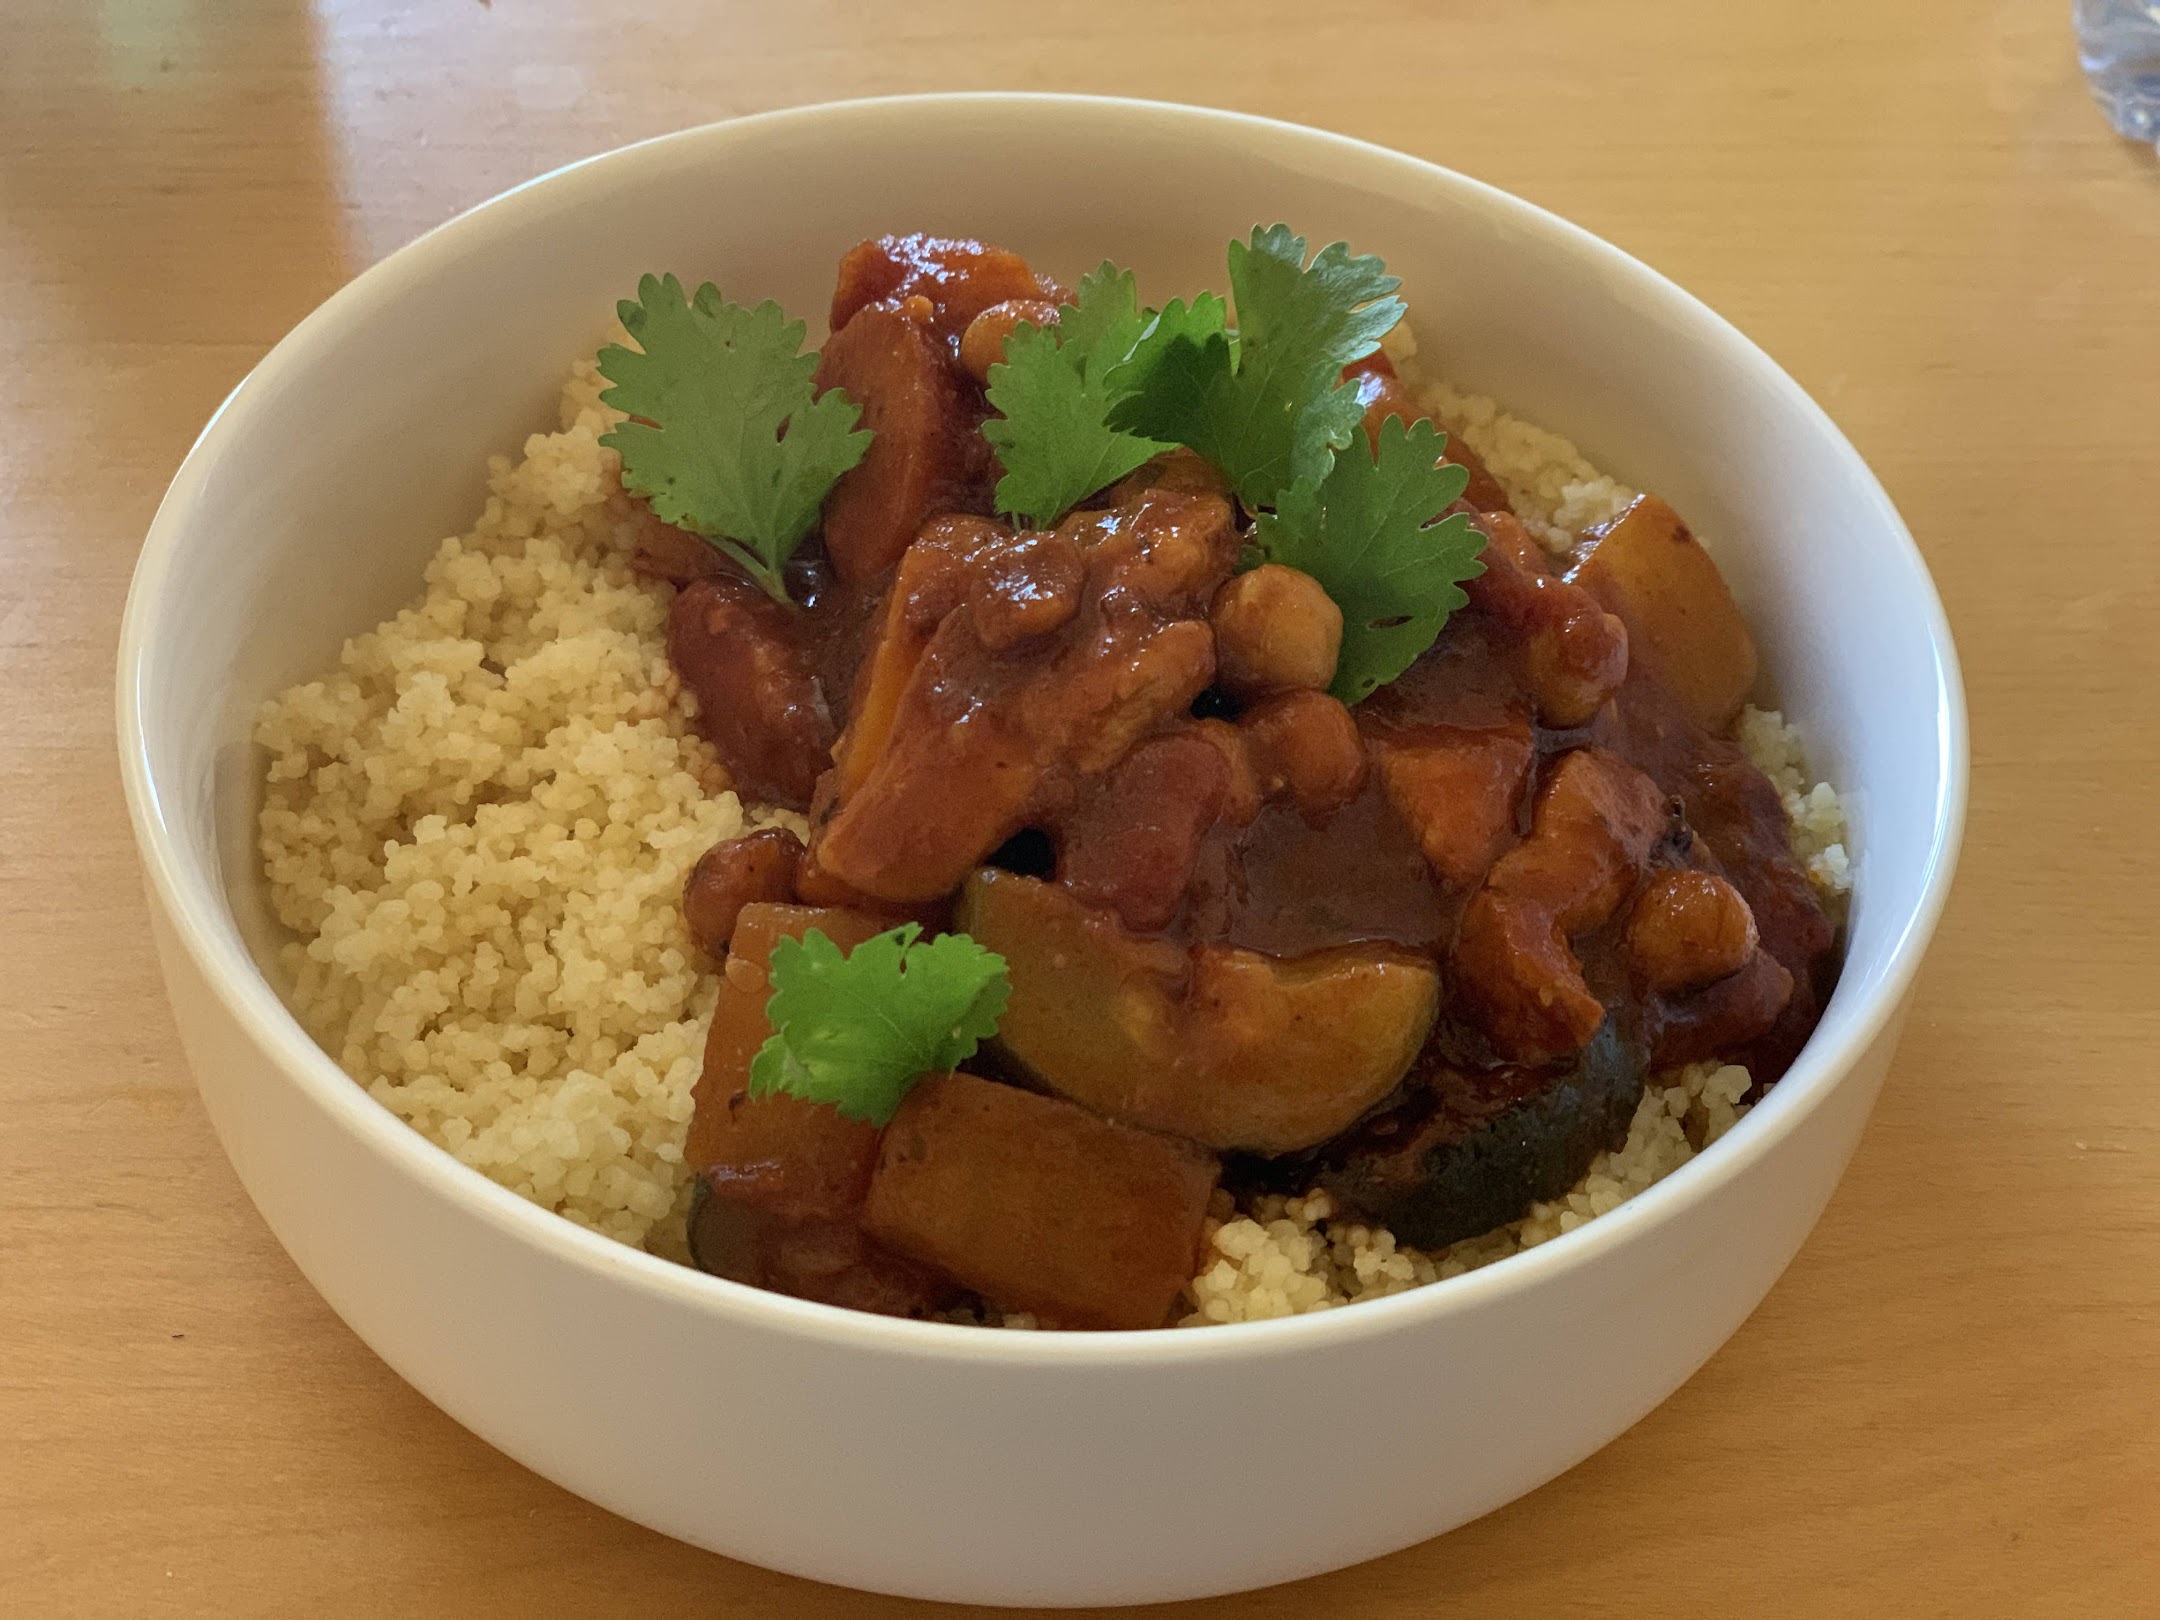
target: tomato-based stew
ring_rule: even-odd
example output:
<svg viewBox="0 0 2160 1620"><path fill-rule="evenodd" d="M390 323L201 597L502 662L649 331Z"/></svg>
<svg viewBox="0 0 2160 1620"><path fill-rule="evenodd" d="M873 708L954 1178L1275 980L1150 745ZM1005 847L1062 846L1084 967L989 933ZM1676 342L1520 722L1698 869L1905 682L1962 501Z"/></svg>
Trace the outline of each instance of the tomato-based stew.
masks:
<svg viewBox="0 0 2160 1620"><path fill-rule="evenodd" d="M1476 455L1437 430L1372 336L1306 352L1320 453L1280 485L1206 416L1172 434L1173 371L1237 407L1273 334L1232 252L1241 331L1159 338L1203 303L1122 317L1098 273L1073 293L999 247L915 235L864 242L843 259L813 389L843 391L874 438L822 497L819 528L764 581L656 514L639 566L677 583L667 653L738 792L804 818L710 850L684 896L691 933L721 976L686 1154L700 1181L691 1242L708 1270L817 1301L908 1315L1022 1313L1046 1326L1165 1326L1193 1272L1212 1202L1325 1188L1336 1210L1427 1250L1487 1231L1568 1190L1623 1135L1654 1075L1714 1058L1772 1084L1808 1039L1838 971L1837 927L1792 852L1785 803L1731 735L1759 676L1754 643L1715 563L1668 506L1649 495L1561 551L1547 549ZM853 1027L797 1012L890 946L893 982L932 994L935 947L962 936L995 958L1000 1002L924 1018L934 1036L981 1016L962 1068L944 1051L875 1106L820 1099ZM1353 551L1392 471L1428 504L1398 539L1459 537L1464 563L1403 612L1376 608ZM1076 436L1066 499L1029 496L1028 388L1110 400ZM1422 622L1425 644L1382 657Z"/></svg>

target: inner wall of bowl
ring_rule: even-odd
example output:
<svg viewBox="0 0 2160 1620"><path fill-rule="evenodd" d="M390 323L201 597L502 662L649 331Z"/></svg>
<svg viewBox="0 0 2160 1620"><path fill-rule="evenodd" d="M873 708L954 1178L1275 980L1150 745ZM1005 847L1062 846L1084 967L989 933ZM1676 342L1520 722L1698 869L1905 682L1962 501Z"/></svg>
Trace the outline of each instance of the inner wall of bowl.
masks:
<svg viewBox="0 0 2160 1620"><path fill-rule="evenodd" d="M171 571L160 583L141 686L155 794L198 865L203 898L280 985L253 847L258 765L248 737L256 706L288 683L328 672L341 644L418 594L424 562L443 536L468 528L484 497L484 460L555 424L551 403L572 360L593 352L613 307L647 270L717 281L735 299L776 298L819 333L836 258L862 236L912 228L1000 240L1068 279L1108 256L1135 268L1151 301L1224 283L1223 243L1257 223L1285 219L1309 237L1380 253L1403 279L1424 354L1437 372L1571 438L1615 477L1664 493L1714 548L1762 641L1767 667L1821 774L1845 789L1864 856L1843 1004L1879 971L1923 888L1943 753L1927 586L1881 493L1851 450L1744 339L1614 251L1482 186L1344 141L1193 110L1051 100L968 99L787 114L694 132L552 177L422 240L344 291L264 362L175 487Z"/></svg>

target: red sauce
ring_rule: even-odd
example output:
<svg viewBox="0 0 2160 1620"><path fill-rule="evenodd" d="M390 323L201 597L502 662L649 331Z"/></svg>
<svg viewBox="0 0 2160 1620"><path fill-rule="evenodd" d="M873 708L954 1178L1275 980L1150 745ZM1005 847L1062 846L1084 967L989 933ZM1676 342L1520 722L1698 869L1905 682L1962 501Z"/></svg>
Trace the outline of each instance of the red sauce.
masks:
<svg viewBox="0 0 2160 1620"><path fill-rule="evenodd" d="M1183 453L1131 476L1046 534L1021 535L984 517L995 472L978 430L986 405L955 357L969 320L1004 299L1058 295L1017 256L977 243L910 236L863 244L843 262L826 370L860 396L885 448L835 491L824 540L790 570L797 610L696 572L658 535L648 550L686 584L670 655L701 703L701 725L746 790L811 809L810 847L791 877L800 901L936 919L975 869L1001 858L1064 888L1133 962L1171 963L1166 984L1235 952L1288 962L1358 947L1414 953L1439 969L1438 1015L1397 1026L1410 1070L1347 1131L1265 1162L1230 1156L1231 1179L1301 1189L1317 1181L1409 1242L1438 1244L1518 1215L1526 1198L1555 1196L1624 1131L1649 1071L1704 1058L1746 1062L1761 1086L1781 1074L1812 1029L1836 971L1835 931L1793 856L1779 794L1731 740L1711 734L1629 657L1626 626L1553 568L1471 456L1488 567L1425 657L1350 713L1321 693L1270 688L1265 623L1230 695L1216 685L1211 603L1233 569L1245 522L1211 471ZM818 1210L813 1255L790 1270L772 1210L721 1180L712 1189L758 1211L757 1273L779 1285L862 1302L937 1295L830 1211ZM1378 359L1351 368L1372 426L1415 405ZM717 919L752 892L749 862L714 863L697 901ZM1120 1320L1114 1274L1075 1319ZM1146 1016L1204 1021L1209 1010L1174 1006ZM936 1210L893 1229L945 1230ZM698 1108L721 1106L710 1066ZM1271 1016L1263 995L1239 1016Z"/></svg>

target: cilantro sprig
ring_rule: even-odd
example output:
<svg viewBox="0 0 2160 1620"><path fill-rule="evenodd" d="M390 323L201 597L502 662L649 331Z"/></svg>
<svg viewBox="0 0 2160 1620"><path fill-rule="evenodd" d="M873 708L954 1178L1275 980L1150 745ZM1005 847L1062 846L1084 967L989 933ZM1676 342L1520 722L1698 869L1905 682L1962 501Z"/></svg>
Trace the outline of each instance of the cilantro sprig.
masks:
<svg viewBox="0 0 2160 1620"><path fill-rule="evenodd" d="M994 371L992 397L1007 419L987 427L1008 469L999 506L1039 525L1172 442L1188 446L1220 468L1253 518L1252 553L1311 573L1344 612L1343 644L1331 691L1353 704L1398 675L1432 644L1447 617L1467 601L1459 583L1480 573L1484 538L1463 518L1441 518L1467 484L1463 469L1437 463L1446 438L1427 420L1410 427L1392 418L1368 451L1356 386L1341 380L1344 367L1372 353L1405 311L1383 261L1334 242L1311 254L1307 240L1280 223L1229 244L1228 267L1235 312L1213 293L1138 312L1130 275L1106 263L1084 282L1059 344L1025 330L1009 346L1005 374Z"/></svg>
<svg viewBox="0 0 2160 1620"><path fill-rule="evenodd" d="M819 929L775 941L769 960L767 1017L774 1031L752 1060L748 1089L752 1097L778 1092L835 1106L842 1115L883 1126L916 1080L962 1064L995 1032L1011 992L1005 961L964 934L947 934L923 941L921 925L910 923L873 937L846 954Z"/></svg>
<svg viewBox="0 0 2160 1620"><path fill-rule="evenodd" d="M1111 425L1126 431L1185 444L1218 466L1248 509L1262 509L1302 478L1316 483L1327 475L1331 455L1349 446L1362 418L1355 385L1342 382L1342 367L1371 354L1404 313L1396 279L1376 256L1352 254L1342 241L1327 245L1307 262L1307 240L1281 224L1253 230L1249 241L1229 244L1228 267L1238 326L1235 334L1188 318L1130 380L1136 385L1112 408Z"/></svg>
<svg viewBox="0 0 2160 1620"><path fill-rule="evenodd" d="M1482 573L1485 538L1462 513L1439 520L1468 484L1467 470L1437 461L1446 439L1428 419L1407 427L1398 416L1388 418L1369 455L1361 442L1338 453L1323 478L1301 477L1255 522L1251 541L1263 558L1310 573L1344 613L1341 651L1330 691L1348 706L1405 671L1433 643L1448 615L1468 601L1459 583Z"/></svg>
<svg viewBox="0 0 2160 1620"><path fill-rule="evenodd" d="M1033 527L1047 527L1082 498L1126 475L1170 445L1109 426L1113 373L1126 366L1148 323L1137 305L1133 274L1106 262L1080 280L1074 301L1061 309L1056 324L1040 328L1024 323L1007 339L1002 362L989 368L986 394L1001 415L984 422L983 435L998 452L1004 471L994 496L998 509Z"/></svg>
<svg viewBox="0 0 2160 1620"><path fill-rule="evenodd" d="M600 399L631 417L601 440L621 453L624 486L648 498L656 515L709 541L778 601L787 602L783 565L817 520L821 503L836 479L862 460L874 435L858 426L860 407L841 390L813 391L817 355L801 353L806 328L770 300L751 308L728 302L709 281L688 298L676 276L640 280L637 299L621 301L617 314L638 348L610 344L599 352L599 369L612 385Z"/></svg>
<svg viewBox="0 0 2160 1620"><path fill-rule="evenodd" d="M1370 354L1404 313L1398 281L1376 256L1353 254L1339 241L1308 257L1308 240L1277 223L1229 245L1228 266L1238 325L1229 327L1229 306L1212 293L1144 313L1138 306L1132 275L1107 262L1086 277L1054 329L1021 328L1008 342L1004 362L990 371L989 400L1003 415L984 426L1007 471L996 496L1000 509L1039 526L1172 444L1185 444L1221 468L1248 509L1261 510L1300 479L1321 480L1334 454L1349 445L1363 417L1355 385L1342 382L1343 367Z"/></svg>
<svg viewBox="0 0 2160 1620"><path fill-rule="evenodd" d="M1277 223L1229 245L1230 303L1210 292L1151 311L1139 306L1132 274L1106 261L1083 279L1052 327L1020 326L989 373L987 398L998 414L982 428L1003 466L994 502L1019 523L1046 528L1078 502L1176 444L1190 447L1222 470L1253 520L1252 551L1311 573L1345 612L1344 645L1332 690L1353 703L1408 668L1465 598L1458 585L1478 572L1483 539L1462 520L1439 520L1465 484L1460 469L1434 465L1446 439L1429 423L1389 422L1368 455L1355 384L1342 382L1343 367L1372 353L1405 310L1383 261L1334 242L1311 254L1307 240ZM839 390L814 391L816 356L801 352L805 329L769 301L752 309L727 302L710 282L688 297L676 278L647 276L618 313L637 346L603 349L604 401L630 416L602 441L622 452L624 486L647 497L660 518L703 536L774 597L786 602L783 570L837 478L861 461L871 441L856 403ZM895 946L894 975L909 952Z"/></svg>
<svg viewBox="0 0 2160 1620"><path fill-rule="evenodd" d="M1133 410L1133 399L1153 397L1166 387L1162 368L1190 349L1206 345L1213 337L1221 336L1235 356L1236 334L1228 328L1228 306L1218 294L1204 291L1192 300L1174 299L1160 311L1144 311L1145 323L1129 355L1110 371L1107 383L1113 417L1121 420Z"/></svg>

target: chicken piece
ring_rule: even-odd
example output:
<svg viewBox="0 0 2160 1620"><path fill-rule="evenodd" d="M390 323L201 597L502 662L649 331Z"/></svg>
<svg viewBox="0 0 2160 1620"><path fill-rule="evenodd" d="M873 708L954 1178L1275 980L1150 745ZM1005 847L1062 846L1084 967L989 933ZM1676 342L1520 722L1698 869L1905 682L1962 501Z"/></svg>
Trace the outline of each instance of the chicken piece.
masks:
<svg viewBox="0 0 2160 1620"><path fill-rule="evenodd" d="M1340 608L1312 576L1283 565L1269 563L1232 577L1217 591L1208 616L1216 637L1219 685L1235 695L1251 696L1279 690L1325 690L1334 678L1342 640L1343 618Z"/></svg>
<svg viewBox="0 0 2160 1620"><path fill-rule="evenodd" d="M1752 636L1716 564L1670 507L1654 496L1643 495L1613 522L1592 533L1569 579L1626 623L1633 658L1678 697L1697 724L1714 733L1725 730L1757 680L1758 658Z"/></svg>
<svg viewBox="0 0 2160 1620"><path fill-rule="evenodd" d="M1358 795L1368 775L1367 754L1355 720L1338 700L1319 691L1289 691L1264 699L1246 710L1238 722L1264 798L1288 797L1308 823L1318 824Z"/></svg>
<svg viewBox="0 0 2160 1620"><path fill-rule="evenodd" d="M840 477L827 497L823 512L825 548L839 577L849 585L871 581L890 569L929 517L967 508L987 453L977 430L977 413L964 396L944 347L920 313L889 303L867 308L825 343L814 378L818 391L839 387L862 408L861 425L876 435L862 461Z"/></svg>
<svg viewBox="0 0 2160 1620"><path fill-rule="evenodd" d="M1003 361L1006 342L1023 322L1042 330L1058 324L1059 305L1040 298L1012 298L985 308L968 323L957 348L960 367L979 384L987 384L989 369Z"/></svg>
<svg viewBox="0 0 2160 1620"><path fill-rule="evenodd" d="M1311 1147L1346 1128L1397 1084L1424 1043L1437 1011L1440 975L1427 955L1380 943L1348 945L1286 958L1214 944L1182 948L1164 939L1135 937L1111 916L1089 909L1062 886L984 869L962 890L956 919L964 931L1005 958L1013 990L996 1042L999 1054L1036 1082L1108 1118L1223 1148L1275 1154Z"/></svg>
<svg viewBox="0 0 2160 1620"><path fill-rule="evenodd" d="M882 630L858 677L853 718L836 751L834 805L820 826L806 870L848 892L903 906L937 899L1013 830L1039 779L1033 742L1007 707L981 702L989 684L1009 685L1014 672L985 642L975 623L973 602L988 577L1001 575L1010 591L1030 602L1063 595L1053 581L1016 578L1013 552L1027 539L988 519L950 518L931 524L905 554L888 597Z"/></svg>
<svg viewBox="0 0 2160 1620"><path fill-rule="evenodd" d="M1370 443L1377 445L1381 425L1390 417L1400 417L1407 426L1430 416L1400 379L1393 364L1383 351L1376 352L1343 368L1343 379L1357 385L1359 402L1365 413L1363 424ZM1463 467L1470 477L1463 498L1478 511L1507 511L1511 508L1506 492L1475 452L1457 434L1449 433L1439 458L1442 462Z"/></svg>
<svg viewBox="0 0 2160 1620"><path fill-rule="evenodd" d="M1676 995L1699 989L1740 970L1758 948L1758 931L1744 897L1724 878L1707 871L1682 868L1657 873L1644 883L1632 906L1625 929L1625 946L1633 973L1639 982L1658 995Z"/></svg>
<svg viewBox="0 0 2160 1620"><path fill-rule="evenodd" d="M1136 610L1194 620L1204 630L1205 606L1235 564L1239 541L1228 499L1210 492L1153 487L1118 507L1072 513L1060 526L1090 558L1102 581L1108 611L1123 615Z"/></svg>
<svg viewBox="0 0 2160 1620"><path fill-rule="evenodd" d="M1453 956L1465 995L1495 1049L1508 1060L1531 1065L1563 1058L1585 1047L1605 1018L1605 1007L1588 985L1570 942L1611 918L1630 894L1654 846L1671 824L1671 803L1646 776L1618 756L1588 748L1563 755L1539 792L1530 836L1498 861L1464 911Z"/></svg>
<svg viewBox="0 0 2160 1620"><path fill-rule="evenodd" d="M791 830L775 827L716 843L699 858L686 882L683 904L684 918L696 945L715 958L725 955L742 909L749 904L787 902L795 897L795 882L804 846Z"/></svg>
<svg viewBox="0 0 2160 1620"><path fill-rule="evenodd" d="M970 607L981 640L998 653L1062 628L1078 609L1085 580L1084 559L1069 535L1055 532L1016 532L995 519L951 514L926 524L903 556L903 566L884 600L886 631L906 630L900 641L908 668L945 617L964 603ZM890 673L859 674L858 685L875 686L890 678Z"/></svg>
<svg viewBox="0 0 2160 1620"><path fill-rule="evenodd" d="M1116 511L1075 514L1056 533L1083 561L1077 611L1057 631L1002 650L988 645L969 593L990 557L1009 556L1014 537L994 525L932 527L904 559L838 761L811 848L816 863L840 881L888 903L917 903L949 892L967 872L1034 817L1061 813L1085 778L1107 771L1143 737L1187 709L1214 674L1213 638L1198 611L1231 566L1236 540L1227 504L1217 497L1156 491Z"/></svg>
<svg viewBox="0 0 2160 1620"><path fill-rule="evenodd" d="M961 1073L923 1079L910 1091L886 1129L864 1216L866 1229L886 1246L951 1273L1001 1309L1032 1311L1054 1325L1104 1329L1161 1328L1195 1267L1202 1224L1220 1169L1214 1156L1192 1145L1101 1120L1076 1105Z"/></svg>
<svg viewBox="0 0 2160 1620"><path fill-rule="evenodd" d="M1045 682L1023 694L1024 711L1067 739L1060 763L1076 775L1093 775L1107 770L1166 718L1185 713L1211 682L1215 667L1212 635L1199 618L1178 618L1149 631L1131 654L1079 659L1070 691Z"/></svg>
<svg viewBox="0 0 2160 1620"><path fill-rule="evenodd" d="M1585 725L1616 691L1628 672L1628 632L1621 620L1604 611L1589 594L1552 573L1537 542L1516 518L1504 513L1485 513L1477 520L1488 536L1483 573L1463 585L1473 604L1512 634L1523 679L1544 725L1562 729Z"/></svg>
<svg viewBox="0 0 2160 1620"><path fill-rule="evenodd" d="M747 1089L751 1060L769 1035L766 966L775 940L818 929L846 950L888 927L887 919L828 909L754 903L742 907L721 981L683 1156L704 1186L691 1223L692 1252L702 1268L735 1280L833 1304L900 1315L921 1314L948 1302L956 1291L949 1278L883 1250L863 1233L859 1222L880 1143L877 1127L783 1093L751 1098Z"/></svg>
<svg viewBox="0 0 2160 1620"><path fill-rule="evenodd" d="M1018 254L979 241L912 234L865 241L849 251L840 263L829 321L831 331L842 332L868 305L922 298L930 313L929 325L952 355L956 355L967 327L989 307L1013 300L1040 300L1054 307L1067 301L1065 290L1052 279L1036 274Z"/></svg>
<svg viewBox="0 0 2160 1620"><path fill-rule="evenodd" d="M1062 629L1080 608L1086 565L1072 537L1060 532L1031 532L998 539L976 550L964 589L978 635L987 649L998 654Z"/></svg>
<svg viewBox="0 0 2160 1620"><path fill-rule="evenodd" d="M1577 935L1609 919L1632 890L1653 846L1672 826L1672 804L1648 777L1627 761L1595 749L1579 749L1562 756L1539 792L1529 838L1495 865L1483 892L1517 897L1541 907L1567 936Z"/></svg>
<svg viewBox="0 0 2160 1620"><path fill-rule="evenodd" d="M698 701L697 729L713 746L740 794L802 810L809 806L818 778L830 763L834 729L825 697L797 644L793 614L733 573L695 581L678 593L670 611L667 644L670 664Z"/></svg>
<svg viewBox="0 0 2160 1620"><path fill-rule="evenodd" d="M1059 881L1083 904L1115 913L1129 930L1148 934L1166 929L1177 913L1204 839L1227 805L1232 785L1231 769L1220 746L1190 727L1143 742L1101 780L1059 828Z"/></svg>
<svg viewBox="0 0 2160 1620"><path fill-rule="evenodd" d="M1527 719L1518 715L1501 715L1487 724L1433 724L1381 735L1375 747L1380 782L1395 810L1412 829L1430 867L1447 884L1460 890L1476 886L1515 840L1518 817L1535 761L1535 739Z"/></svg>

